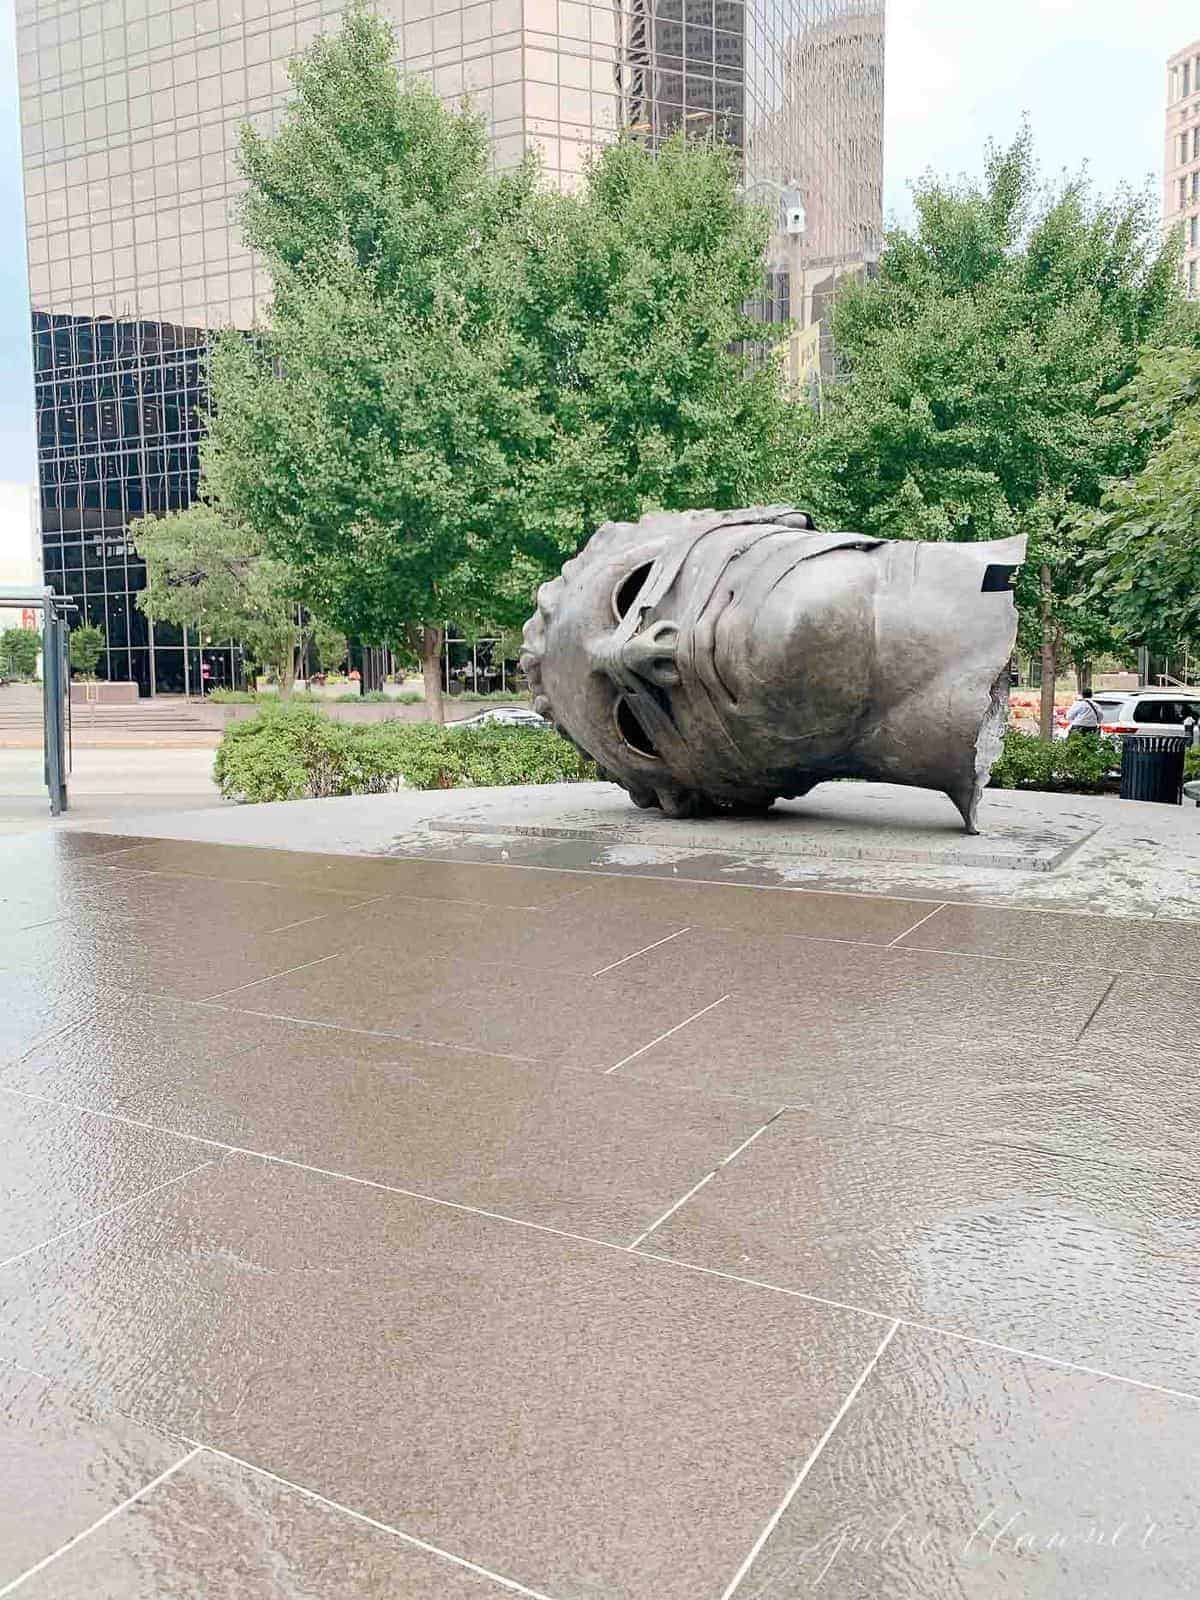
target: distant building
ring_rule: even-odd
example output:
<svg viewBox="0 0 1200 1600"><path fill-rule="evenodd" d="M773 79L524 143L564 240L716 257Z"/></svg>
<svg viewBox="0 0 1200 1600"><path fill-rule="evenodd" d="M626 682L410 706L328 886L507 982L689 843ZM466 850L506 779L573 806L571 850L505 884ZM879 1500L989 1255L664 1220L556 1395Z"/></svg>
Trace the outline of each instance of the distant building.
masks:
<svg viewBox="0 0 1200 1600"><path fill-rule="evenodd" d="M1169 229L1182 229L1184 251L1182 269L1185 288L1190 299L1200 296L1200 43L1198 39L1169 58L1164 173L1164 219Z"/></svg>
<svg viewBox="0 0 1200 1600"><path fill-rule="evenodd" d="M105 674L138 682L144 694L222 681L231 660L227 649L146 619L133 603L145 570L126 532L132 517L187 505L196 492L201 358L210 329L251 326L270 288L231 219L240 184L231 158L237 127L247 120L269 132L287 103L289 58L340 21L345 0L195 0L17 0L17 31L35 357L41 509L46 580L81 600L83 615L106 631ZM536 147L553 184L574 185L589 151L625 127L653 144L679 127L715 133L741 152L744 191L777 213L761 311L772 321L796 320L789 367L798 382L830 365L824 318L840 283L871 269L882 243L883 0L378 0L375 8L395 24L400 66L428 78L449 104L469 98L486 120L497 166L511 166Z"/></svg>
<svg viewBox="0 0 1200 1600"><path fill-rule="evenodd" d="M41 553L37 527L37 497L35 487L27 483L0 481L0 588L33 588L42 586ZM0 630L26 625L40 628L41 618L35 611L4 606L0 601Z"/></svg>

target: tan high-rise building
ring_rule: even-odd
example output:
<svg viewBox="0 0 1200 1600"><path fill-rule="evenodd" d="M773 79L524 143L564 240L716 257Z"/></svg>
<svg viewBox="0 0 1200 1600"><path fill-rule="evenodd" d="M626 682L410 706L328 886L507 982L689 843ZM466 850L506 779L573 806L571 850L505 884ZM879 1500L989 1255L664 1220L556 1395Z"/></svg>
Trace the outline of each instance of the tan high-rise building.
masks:
<svg viewBox="0 0 1200 1600"><path fill-rule="evenodd" d="M105 629L107 675L137 681L147 694L225 675L227 652L202 663L199 644L145 618L131 602L145 575L125 530L134 516L186 505L196 491L200 357L210 329L250 325L265 304L269 284L240 239L233 213L240 185L232 158L237 129L246 119L269 131L287 103L289 59L340 19L345 0L16 0L43 523L46 581L81 598L86 618ZM767 315L800 324L792 349L793 375L821 366L821 313L837 284L874 263L882 234L883 0L375 0L395 29L400 66L428 78L449 104L468 96L487 121L497 164L511 165L536 146L552 183L574 184L589 151L625 126L652 142L679 128L714 130L742 152L746 191L778 209L778 225L765 278Z"/></svg>
<svg viewBox="0 0 1200 1600"><path fill-rule="evenodd" d="M1186 291L1191 298L1200 295L1200 43L1199 39L1169 58L1167 76L1167 101L1164 173L1164 219L1168 229L1182 229L1184 250L1182 269Z"/></svg>

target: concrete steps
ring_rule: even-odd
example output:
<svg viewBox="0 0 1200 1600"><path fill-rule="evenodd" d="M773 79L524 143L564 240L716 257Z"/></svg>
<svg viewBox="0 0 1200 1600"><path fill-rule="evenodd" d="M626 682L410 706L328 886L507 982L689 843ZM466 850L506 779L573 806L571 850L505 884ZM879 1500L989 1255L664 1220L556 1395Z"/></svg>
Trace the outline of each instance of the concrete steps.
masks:
<svg viewBox="0 0 1200 1600"><path fill-rule="evenodd" d="M220 735L193 702L163 698L120 705L106 705L75 702L71 708L71 735L73 743L93 746L199 745L215 745ZM19 747L41 742L43 715L40 693L0 691L0 744Z"/></svg>

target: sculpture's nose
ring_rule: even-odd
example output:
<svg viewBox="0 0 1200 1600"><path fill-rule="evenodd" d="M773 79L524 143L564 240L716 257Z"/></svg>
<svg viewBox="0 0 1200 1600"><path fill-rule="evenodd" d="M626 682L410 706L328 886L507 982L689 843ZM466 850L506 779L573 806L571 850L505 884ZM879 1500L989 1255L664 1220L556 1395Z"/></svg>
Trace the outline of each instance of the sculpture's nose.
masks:
<svg viewBox="0 0 1200 1600"><path fill-rule="evenodd" d="M659 620L635 634L622 645L620 651L621 664L628 671L655 685L666 687L678 685L680 681L676 658L679 631L676 624L667 620Z"/></svg>

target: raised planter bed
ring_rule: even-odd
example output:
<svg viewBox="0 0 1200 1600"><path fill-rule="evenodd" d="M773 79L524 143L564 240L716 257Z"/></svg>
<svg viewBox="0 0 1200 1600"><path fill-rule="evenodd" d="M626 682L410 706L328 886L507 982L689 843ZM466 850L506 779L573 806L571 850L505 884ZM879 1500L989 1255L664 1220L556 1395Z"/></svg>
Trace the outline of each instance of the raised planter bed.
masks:
<svg viewBox="0 0 1200 1600"><path fill-rule="evenodd" d="M123 705L137 703L140 697L137 682L101 682L92 683L72 682L71 687L71 701L73 705L95 704L100 705Z"/></svg>
<svg viewBox="0 0 1200 1600"><path fill-rule="evenodd" d="M329 701L318 706L321 713L333 719L360 724L393 721L409 724L426 721L424 704L390 704L381 702L353 703ZM234 702L226 703L193 703L196 715L210 727L222 729L231 722L255 716L261 708L259 704ZM464 702L446 698L446 723L465 720L486 710L520 707L522 702Z"/></svg>

